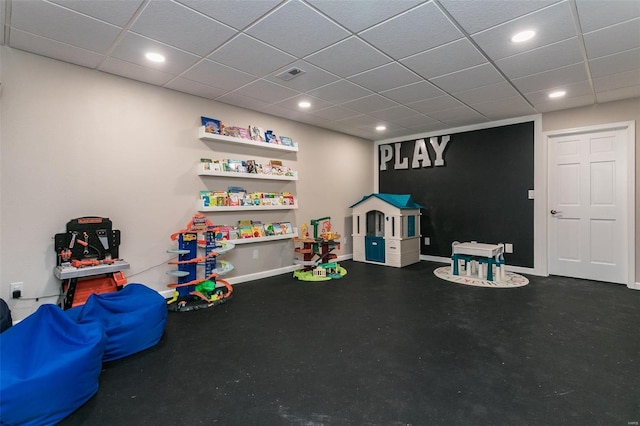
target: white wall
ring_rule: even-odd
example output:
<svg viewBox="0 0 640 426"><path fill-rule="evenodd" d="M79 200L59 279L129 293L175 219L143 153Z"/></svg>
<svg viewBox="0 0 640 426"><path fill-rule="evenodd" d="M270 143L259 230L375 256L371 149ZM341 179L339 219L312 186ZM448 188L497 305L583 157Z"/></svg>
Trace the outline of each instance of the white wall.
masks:
<svg viewBox="0 0 640 426"><path fill-rule="evenodd" d="M8 48L2 47L0 109L2 120L0 158L0 236L0 297L8 301L15 319L21 319L43 303L56 303L56 297L33 300L9 300L9 282L23 281L25 298L57 294L61 283L52 275L56 262L52 237L62 232L70 219L85 216L109 217L122 233L120 256L130 263L129 282L140 282L160 291L166 290L169 254L165 250L176 247L169 235L185 226L195 211L199 191L203 189L225 189L231 185L240 185L251 191L290 191L298 196L299 210L289 211L207 214L215 224L235 224L238 219L259 219L264 222L286 220L298 225L318 217L331 216L334 229L347 237L338 255L351 255L351 214L349 206L373 191L373 142L145 84ZM296 154L272 154L251 147L235 149L231 146L197 140L197 129L201 115L217 118L229 125L258 125L292 137L301 150ZM298 182L243 181L196 176L195 167L201 157L212 158L269 159L278 157L301 174ZM267 271L291 267L294 254L292 241L242 245L224 256L237 267L228 277L239 282ZM258 260L253 260L253 250L258 250Z"/></svg>

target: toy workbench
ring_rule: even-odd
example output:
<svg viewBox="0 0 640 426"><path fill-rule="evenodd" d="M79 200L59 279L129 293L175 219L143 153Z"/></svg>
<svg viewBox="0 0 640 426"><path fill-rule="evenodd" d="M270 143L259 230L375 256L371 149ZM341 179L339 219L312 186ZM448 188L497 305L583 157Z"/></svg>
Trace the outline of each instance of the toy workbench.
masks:
<svg viewBox="0 0 640 426"><path fill-rule="evenodd" d="M118 258L120 241L120 230L112 230L112 223L108 218L94 217L82 217L68 221L65 233L56 234L54 238L54 246L57 256L57 265L54 270L54 275L62 281L62 290L58 303L64 310L84 304L90 295L117 291L123 288L127 281L122 271L129 269L131 265L123 260Z"/></svg>

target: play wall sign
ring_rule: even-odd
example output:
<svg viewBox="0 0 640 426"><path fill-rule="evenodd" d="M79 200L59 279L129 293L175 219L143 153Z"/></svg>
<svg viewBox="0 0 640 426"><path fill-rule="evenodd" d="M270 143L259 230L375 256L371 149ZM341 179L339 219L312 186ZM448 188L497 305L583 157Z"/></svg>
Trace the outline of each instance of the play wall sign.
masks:
<svg viewBox="0 0 640 426"><path fill-rule="evenodd" d="M413 153L411 158L402 156L401 151L402 142L398 142L391 145L380 145L380 150L379 155L380 160L379 171L386 171L389 163L393 160L393 170L412 169L418 169L422 168L444 166L444 151L450 139L449 135L446 136L429 138L429 142L433 150L433 153L428 149L425 139L415 139Z"/></svg>

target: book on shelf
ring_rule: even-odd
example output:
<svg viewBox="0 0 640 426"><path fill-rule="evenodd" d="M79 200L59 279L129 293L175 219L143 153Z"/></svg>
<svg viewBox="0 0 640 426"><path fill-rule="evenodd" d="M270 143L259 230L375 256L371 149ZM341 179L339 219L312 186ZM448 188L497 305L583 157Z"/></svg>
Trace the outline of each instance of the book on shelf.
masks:
<svg viewBox="0 0 640 426"><path fill-rule="evenodd" d="M201 117L201 122L205 129L205 133L214 134L222 134L222 124L220 120L210 118L202 116Z"/></svg>
<svg viewBox="0 0 640 426"><path fill-rule="evenodd" d="M290 222L280 222L281 233L284 234L291 234L293 233L293 229Z"/></svg>
<svg viewBox="0 0 640 426"><path fill-rule="evenodd" d="M265 142L265 140L264 131L259 127L250 125L249 128L249 133L250 139L256 141Z"/></svg>
<svg viewBox="0 0 640 426"><path fill-rule="evenodd" d="M285 146L294 147L295 145L293 141L290 137L284 136L280 136L280 141L283 146Z"/></svg>
<svg viewBox="0 0 640 426"><path fill-rule="evenodd" d="M275 235L274 232L273 224L272 223L268 223L264 225L264 232L265 236L271 236Z"/></svg>

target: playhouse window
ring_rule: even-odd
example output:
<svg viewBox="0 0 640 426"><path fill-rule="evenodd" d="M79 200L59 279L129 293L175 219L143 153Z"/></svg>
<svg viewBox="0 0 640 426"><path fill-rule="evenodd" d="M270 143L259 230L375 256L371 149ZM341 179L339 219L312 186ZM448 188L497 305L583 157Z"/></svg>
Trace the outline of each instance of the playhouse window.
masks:
<svg viewBox="0 0 640 426"><path fill-rule="evenodd" d="M394 216L391 221L391 236L394 237L395 237L395 229L396 217Z"/></svg>
<svg viewBox="0 0 640 426"><path fill-rule="evenodd" d="M416 235L415 224L416 220L415 219L416 217L412 215L413 216L408 216L407 221L407 236L409 237L413 237Z"/></svg>

